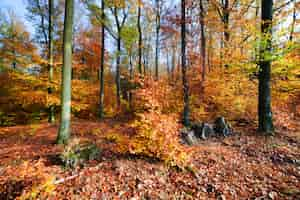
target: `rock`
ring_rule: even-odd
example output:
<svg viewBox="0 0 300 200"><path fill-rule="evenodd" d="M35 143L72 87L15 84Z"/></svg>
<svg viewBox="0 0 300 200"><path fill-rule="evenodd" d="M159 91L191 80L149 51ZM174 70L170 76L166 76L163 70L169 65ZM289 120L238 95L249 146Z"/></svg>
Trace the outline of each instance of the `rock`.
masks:
<svg viewBox="0 0 300 200"><path fill-rule="evenodd" d="M213 125L207 123L203 123L202 125L201 136L202 139L206 140L207 138L215 135L215 131L214 130Z"/></svg>
<svg viewBox="0 0 300 200"><path fill-rule="evenodd" d="M217 198L217 200L226 200L226 199L225 195L219 195Z"/></svg>
<svg viewBox="0 0 300 200"><path fill-rule="evenodd" d="M199 121L197 122L195 122L191 124L191 128L194 132L194 133L197 138L201 138L202 132L202 125L203 123Z"/></svg>
<svg viewBox="0 0 300 200"><path fill-rule="evenodd" d="M210 184L209 183L206 187L206 191L207 193L211 193L215 192L216 189L214 185Z"/></svg>
<svg viewBox="0 0 300 200"><path fill-rule="evenodd" d="M81 140L77 139L72 139L69 143L69 144L64 147L64 150L60 156L61 159L65 168L75 168L76 166L84 164L84 162L91 160L94 160L98 158L101 152L99 148L94 144L90 142L82 142Z"/></svg>
<svg viewBox="0 0 300 200"><path fill-rule="evenodd" d="M276 199L277 195L278 194L274 191L271 191L268 195L268 197L272 200Z"/></svg>
<svg viewBox="0 0 300 200"><path fill-rule="evenodd" d="M196 122L192 124L191 128L194 132L196 137L201 139L205 140L214 135L214 131L213 126L212 124L199 122Z"/></svg>
<svg viewBox="0 0 300 200"><path fill-rule="evenodd" d="M198 141L193 130L189 130L185 128L186 129L181 130L181 132L182 138L185 143L189 145L193 145L197 143Z"/></svg>
<svg viewBox="0 0 300 200"><path fill-rule="evenodd" d="M232 130L230 124L226 122L225 118L223 117L220 117L216 118L216 119L214 123L214 129L215 131L218 135L226 137L227 136L231 134L232 132Z"/></svg>

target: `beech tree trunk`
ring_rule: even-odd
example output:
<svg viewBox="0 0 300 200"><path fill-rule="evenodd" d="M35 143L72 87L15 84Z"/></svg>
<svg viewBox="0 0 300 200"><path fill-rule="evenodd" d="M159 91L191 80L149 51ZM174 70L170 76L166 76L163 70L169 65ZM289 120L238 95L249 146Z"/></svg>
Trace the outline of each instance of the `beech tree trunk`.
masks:
<svg viewBox="0 0 300 200"><path fill-rule="evenodd" d="M157 81L159 77L158 72L158 68L159 52L159 41L160 25L160 9L159 0L156 0L156 34L155 51L155 78Z"/></svg>
<svg viewBox="0 0 300 200"><path fill-rule="evenodd" d="M129 61L130 71L129 69L130 77L130 81L132 81L134 77L134 70L132 60L132 53L130 49L129 57ZM132 103L133 95L132 90L130 90L129 95L129 104L131 110L132 108Z"/></svg>
<svg viewBox="0 0 300 200"><path fill-rule="evenodd" d="M52 0L48 0L49 12L49 17L48 36L48 58L49 82L50 84L48 88L48 93L50 96L53 92L53 89L51 85L52 83L53 85L53 34L52 36L53 28L53 10L54 10L53 6L53 2ZM55 106L50 103L49 107L47 108L49 109L48 114L48 122L50 123L54 123L55 121Z"/></svg>
<svg viewBox="0 0 300 200"><path fill-rule="evenodd" d="M57 140L57 144L63 144L67 143L70 136L70 131L71 109L71 82L72 60L72 40L73 22L74 0L65 0L65 13L64 26L63 49L63 63L62 74L61 97L61 117L59 130Z"/></svg>
<svg viewBox="0 0 300 200"><path fill-rule="evenodd" d="M181 63L183 87L184 104L183 117L183 123L186 127L187 126L190 124L189 119L189 88L188 81L186 75L186 33L185 6L185 0L182 0L181 3L181 54L182 52L181 60L182 58Z"/></svg>
<svg viewBox="0 0 300 200"><path fill-rule="evenodd" d="M224 33L224 53L225 59L228 59L228 51L229 51L228 49L228 45L230 37L229 28L229 0L225 0L223 10L223 17ZM224 67L225 66L227 68L229 66L226 60Z"/></svg>
<svg viewBox="0 0 300 200"><path fill-rule="evenodd" d="M291 43L293 41L294 31L295 31L296 17L296 5L297 7L296 2L295 0L294 1L293 16L292 24L290 33L289 40Z"/></svg>
<svg viewBox="0 0 300 200"><path fill-rule="evenodd" d="M102 119L104 115L103 111L104 109L104 65L105 47L105 28L104 24L105 16L105 1L103 0L101 2L101 18L102 22L101 29L101 51L100 70L99 76L100 84L100 94L99 113L99 118Z"/></svg>
<svg viewBox="0 0 300 200"><path fill-rule="evenodd" d="M258 109L259 127L259 131L261 131L269 134L273 132L274 128L273 127L271 107L271 89L270 85L271 79L271 62L270 58L272 46L272 26L273 4L273 0L262 0L262 18L261 31L262 35L260 47L259 76L259 100Z"/></svg>
<svg viewBox="0 0 300 200"><path fill-rule="evenodd" d="M116 66L116 80L115 78L116 84L116 91L117 95L116 93L117 101L117 108L119 109L121 106L121 91L120 74L120 62L121 56L120 58L121 48L121 38L120 31L118 31L117 46L117 58L116 63L117 61Z"/></svg>
<svg viewBox="0 0 300 200"><path fill-rule="evenodd" d="M200 0L200 17L201 35L201 59L202 73L201 90L202 94L204 91L204 86L206 71L206 43L205 30L205 26L204 22L205 18L205 12L203 7L203 3L202 0Z"/></svg>
<svg viewBox="0 0 300 200"><path fill-rule="evenodd" d="M139 1L138 10L138 20L137 24L139 36L138 43L138 66L139 72L142 76L142 37L141 22L140 23L141 19L141 5L139 4L141 4Z"/></svg>

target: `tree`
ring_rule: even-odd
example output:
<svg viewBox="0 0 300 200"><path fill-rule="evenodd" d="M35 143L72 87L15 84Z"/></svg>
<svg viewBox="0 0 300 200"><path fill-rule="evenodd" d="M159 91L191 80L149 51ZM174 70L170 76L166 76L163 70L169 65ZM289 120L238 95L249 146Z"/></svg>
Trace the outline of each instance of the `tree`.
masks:
<svg viewBox="0 0 300 200"><path fill-rule="evenodd" d="M34 44L30 38L30 33L26 31L22 21L17 18L14 12L9 12L6 14L2 12L0 27L0 55L1 61L6 65L11 65L15 70L19 64L19 66L25 67L33 63L40 63L40 58L37 53L37 48Z"/></svg>
<svg viewBox="0 0 300 200"><path fill-rule="evenodd" d="M73 76L77 73L79 73L79 79L94 80L96 79L100 81L100 77L98 71L101 73L100 69L101 67L101 27L97 25L93 25L92 27L85 28L81 28L77 33L74 41L76 44L74 50L74 64L72 68Z"/></svg>
<svg viewBox="0 0 300 200"><path fill-rule="evenodd" d="M104 25L105 17L105 4L104 0L102 0L101 3L101 17L102 21L101 30L101 52L100 71L99 75L100 83L100 94L99 113L99 117L100 119L103 118L104 100L104 65L105 47L105 29Z"/></svg>
<svg viewBox="0 0 300 200"><path fill-rule="evenodd" d="M221 0L221 2L212 1L213 4L219 16L223 26L223 37L221 37L221 42L220 47L221 45L221 52L224 46L224 56L222 51L221 53L220 51L221 62L224 58L227 59L228 59L229 53L228 55L230 38L229 24L230 16L231 12L236 5L240 1L236 0L233 1L231 7L230 5L230 1L228 0ZM227 60L224 64L225 68L229 66L227 62Z"/></svg>
<svg viewBox="0 0 300 200"><path fill-rule="evenodd" d="M155 79L158 80L158 69L159 53L159 42L160 26L160 15L161 9L160 4L160 0L155 0L156 14L156 33L155 50Z"/></svg>
<svg viewBox="0 0 300 200"><path fill-rule="evenodd" d="M63 55L63 67L62 71L61 100L61 118L57 141L58 144L63 144L67 143L70 136L70 131L71 109L71 82L72 60L72 40L73 22L74 0L65 0L65 15L64 24Z"/></svg>
<svg viewBox="0 0 300 200"><path fill-rule="evenodd" d="M202 73L201 90L202 94L204 91L204 85L206 70L206 45L205 28L205 11L203 5L203 0L200 0L199 4L200 12L200 17L201 35L201 55Z"/></svg>
<svg viewBox="0 0 300 200"><path fill-rule="evenodd" d="M289 41L292 42L293 40L293 39L295 32L296 17L297 12L296 14L296 10L297 4L296 0L292 0L294 1L293 12L293 17L292 21L290 34L289 37Z"/></svg>
<svg viewBox="0 0 300 200"><path fill-rule="evenodd" d="M142 38L141 21L141 4L142 4L141 0L139 0L138 3L138 15L137 26L139 34L138 45L138 65L139 73L142 74L142 44L143 46L142 42Z"/></svg>
<svg viewBox="0 0 300 200"><path fill-rule="evenodd" d="M183 122L185 126L188 126L189 124L189 87L186 72L186 37L185 39L186 31L185 9L186 3L185 5L185 0L182 0L181 3L181 49L182 53L181 60L182 73L183 89L184 103L183 118Z"/></svg>
<svg viewBox="0 0 300 200"><path fill-rule="evenodd" d="M26 8L27 12L26 18L34 25L35 29L35 36L34 34L35 41L42 45L44 52L48 51L49 45L49 33L50 19L51 21L52 33L52 38L53 40L58 40L60 39L62 35L61 33L63 28L62 19L63 10L62 1L58 1L40 0L27 0ZM52 7L51 14L51 19L50 18L49 13L50 15L50 2ZM50 54L44 53L45 57L46 57ZM55 45L55 41L54 42Z"/></svg>
<svg viewBox="0 0 300 200"><path fill-rule="evenodd" d="M117 104L118 109L121 105L121 89L120 74L121 48L121 33L126 21L126 19L128 15L124 9L123 7L122 12L122 17L120 21L119 16L119 12L120 8L116 5L112 7L111 6L111 10L113 15L114 16L117 30L117 34L116 38L117 44L117 51L116 70L116 79L115 77L116 85Z"/></svg>
<svg viewBox="0 0 300 200"><path fill-rule="evenodd" d="M110 10L112 12L110 13L106 13L104 22L101 16L102 16L101 12L98 6L93 3L95 1L87 1L89 0L85 1L88 7L88 8L93 16L105 29L110 36L115 40L117 44L116 59L116 72L115 76L116 90L117 108L120 108L121 104L121 88L120 73L121 57L122 43L121 45L122 39L122 31L126 24L125 25L129 12L129 3L124 0L114 0L106 1L106 8ZM114 24L110 23L114 21Z"/></svg>
<svg viewBox="0 0 300 200"><path fill-rule="evenodd" d="M271 90L270 86L271 72L271 61L272 51L271 53L272 45L272 27L273 5L273 0L262 0L261 5L262 6L261 11L261 20L262 18L261 27L261 31L262 37L260 43L260 49L259 72L259 95L258 110L259 126L259 130L266 133L272 133L274 129L272 120L271 101Z"/></svg>
<svg viewBox="0 0 300 200"><path fill-rule="evenodd" d="M28 12L27 18L32 22L34 22L36 26L36 37L40 44L41 43L42 43L46 45L48 44L48 39L49 39L47 31L48 28L46 27L48 26L47 21L47 14L49 14L50 14L50 11L47 13L47 1L35 0L27 0L27 6L26 8ZM49 4L50 2L50 1L48 2ZM49 19L50 21L50 16ZM49 8L50 9L50 5Z"/></svg>
<svg viewBox="0 0 300 200"><path fill-rule="evenodd" d="M53 82L53 13L53 2L52 0L48 0L49 12L48 17L49 17L48 36L48 57L49 81L50 85L48 89L48 93L50 96L53 92L53 88L51 86L51 85ZM55 119L55 109L54 105L49 105L48 122L53 123L54 123Z"/></svg>

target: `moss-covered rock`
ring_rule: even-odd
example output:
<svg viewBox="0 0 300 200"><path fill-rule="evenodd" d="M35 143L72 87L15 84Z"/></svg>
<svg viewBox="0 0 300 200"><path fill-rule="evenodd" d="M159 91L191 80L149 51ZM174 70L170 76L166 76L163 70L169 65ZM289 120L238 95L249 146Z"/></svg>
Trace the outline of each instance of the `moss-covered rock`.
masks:
<svg viewBox="0 0 300 200"><path fill-rule="evenodd" d="M64 150L60 156L61 159L64 167L67 168L74 168L77 166L83 165L86 161L94 160L98 159L101 153L101 150L94 143L86 141L82 141L78 139L72 139L64 148Z"/></svg>

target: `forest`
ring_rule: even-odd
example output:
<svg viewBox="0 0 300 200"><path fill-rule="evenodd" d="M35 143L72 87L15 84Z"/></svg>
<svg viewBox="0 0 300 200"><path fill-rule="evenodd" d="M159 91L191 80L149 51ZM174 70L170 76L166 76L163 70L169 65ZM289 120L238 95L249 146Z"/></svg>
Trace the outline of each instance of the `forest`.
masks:
<svg viewBox="0 0 300 200"><path fill-rule="evenodd" d="M75 0L0 0L0 200L24 199L154 199L205 199L293 200L300 199L300 0Z"/></svg>

